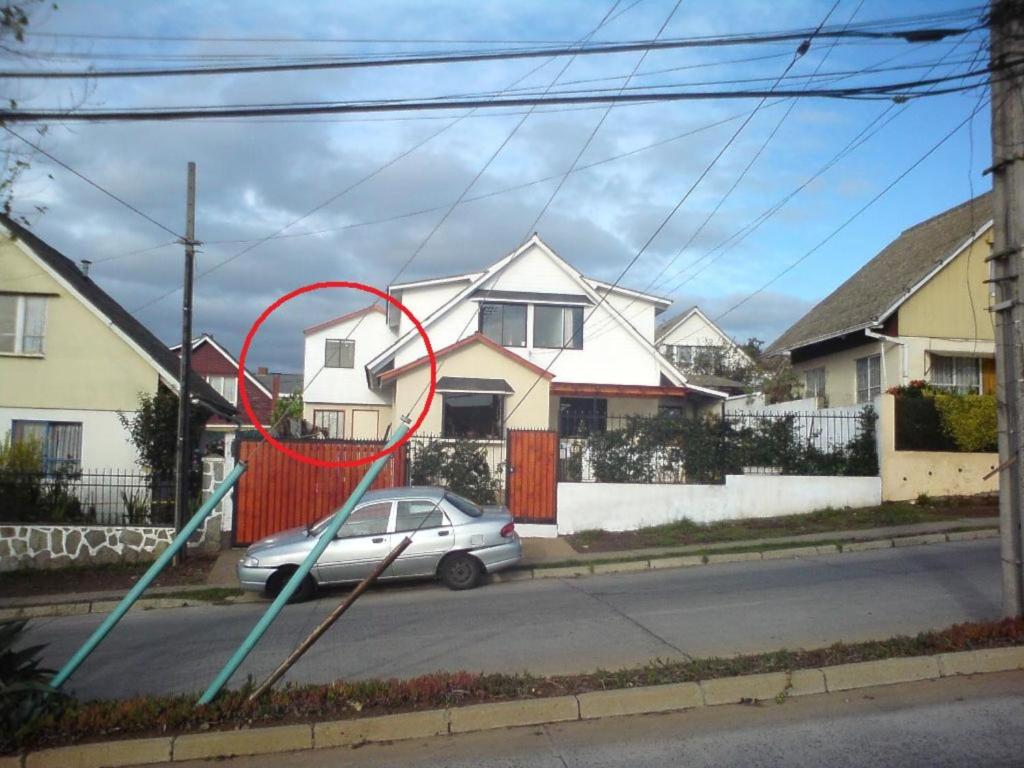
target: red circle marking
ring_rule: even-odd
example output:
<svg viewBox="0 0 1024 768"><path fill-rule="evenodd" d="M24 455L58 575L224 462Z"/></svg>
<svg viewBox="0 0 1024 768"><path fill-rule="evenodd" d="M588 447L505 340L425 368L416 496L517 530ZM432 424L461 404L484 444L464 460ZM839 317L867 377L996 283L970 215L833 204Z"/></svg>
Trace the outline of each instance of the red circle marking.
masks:
<svg viewBox="0 0 1024 768"><path fill-rule="evenodd" d="M391 454L408 441L421 426L431 405L436 390L436 357L427 334L418 319L401 303L390 295L371 286L355 282L343 281L324 281L300 287L279 298L262 312L248 331L240 353L238 378L242 404L253 425L271 445L284 454L298 461L315 466L326 468L357 467ZM407 433L393 445L362 459L328 461L314 458L295 451L272 436L259 422L249 400L244 372L246 360L253 338L269 315L285 303L300 295L324 288L348 288L361 290L386 301L401 311L412 323L424 342L430 366L430 379L427 397L422 411Z"/></svg>

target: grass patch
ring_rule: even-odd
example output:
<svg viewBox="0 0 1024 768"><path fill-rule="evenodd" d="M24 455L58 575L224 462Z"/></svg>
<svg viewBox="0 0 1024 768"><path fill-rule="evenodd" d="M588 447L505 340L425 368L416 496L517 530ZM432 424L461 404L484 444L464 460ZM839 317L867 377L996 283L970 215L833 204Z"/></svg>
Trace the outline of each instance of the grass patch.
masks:
<svg viewBox="0 0 1024 768"><path fill-rule="evenodd" d="M829 508L806 514L724 521L703 525L685 519L663 525L644 528L634 531L615 532L587 530L566 537L577 551L593 552L716 543L754 539L775 538L843 530L851 530L963 519L967 517L987 517L999 514L993 499L983 497L979 499L931 501L923 505L906 502L889 502L870 507L843 509Z"/></svg>
<svg viewBox="0 0 1024 768"><path fill-rule="evenodd" d="M284 686L250 705L247 698L250 688L227 692L210 705L196 707L197 695L148 697L82 703L70 702L61 714L41 716L14 736L19 749L40 748L108 738L127 738L300 722L313 722L520 699L530 699L649 685L685 682L758 673L788 671L864 661L1018 645L1024 644L1024 619L1006 619L1002 621L958 624L944 630L858 643L837 643L826 648L677 661L656 660L643 666L613 671L599 670L589 674L542 677L525 674L438 673L402 680L337 681L329 684Z"/></svg>
<svg viewBox="0 0 1024 768"><path fill-rule="evenodd" d="M24 569L0 574L0 597L19 597L49 594L70 594L86 592L121 591L131 588L152 564L149 560L135 563L122 562L105 564L81 565L46 570ZM204 584L216 558L207 555L191 554L181 566L168 565L155 581L153 586L165 586L172 587Z"/></svg>

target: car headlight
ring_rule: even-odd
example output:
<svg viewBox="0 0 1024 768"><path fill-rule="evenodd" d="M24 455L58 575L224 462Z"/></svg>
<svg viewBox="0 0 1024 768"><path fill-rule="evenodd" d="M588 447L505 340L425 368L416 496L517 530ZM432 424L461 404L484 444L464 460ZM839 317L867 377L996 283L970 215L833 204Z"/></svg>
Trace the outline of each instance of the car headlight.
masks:
<svg viewBox="0 0 1024 768"><path fill-rule="evenodd" d="M244 567L259 567L259 561L256 557L252 556L245 556L240 563Z"/></svg>

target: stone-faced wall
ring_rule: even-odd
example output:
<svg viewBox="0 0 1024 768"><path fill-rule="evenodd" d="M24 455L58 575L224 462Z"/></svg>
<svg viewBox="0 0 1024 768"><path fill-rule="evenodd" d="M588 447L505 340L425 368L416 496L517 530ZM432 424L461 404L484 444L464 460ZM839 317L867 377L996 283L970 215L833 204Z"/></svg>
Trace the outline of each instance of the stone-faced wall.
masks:
<svg viewBox="0 0 1024 768"><path fill-rule="evenodd" d="M92 526L0 524L0 572L24 569L42 569L91 564L146 561L155 559L170 543L173 537L173 527L118 527Z"/></svg>

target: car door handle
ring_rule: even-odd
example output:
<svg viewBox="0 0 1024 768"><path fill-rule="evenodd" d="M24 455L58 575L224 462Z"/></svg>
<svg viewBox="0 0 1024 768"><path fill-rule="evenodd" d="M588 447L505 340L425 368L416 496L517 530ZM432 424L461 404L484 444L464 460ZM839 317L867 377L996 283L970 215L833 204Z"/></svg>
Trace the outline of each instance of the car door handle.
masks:
<svg viewBox="0 0 1024 768"><path fill-rule="evenodd" d="M447 530L440 530L442 531L438 531L438 536L448 536L451 532Z"/></svg>
<svg viewBox="0 0 1024 768"><path fill-rule="evenodd" d="M372 539L372 543L382 543L386 540L385 539L384 537L376 537Z"/></svg>

